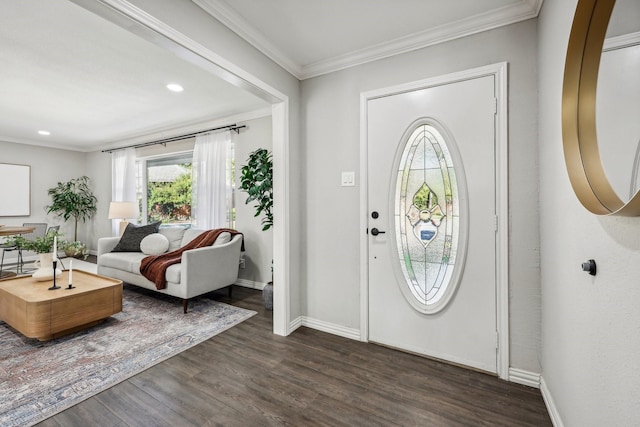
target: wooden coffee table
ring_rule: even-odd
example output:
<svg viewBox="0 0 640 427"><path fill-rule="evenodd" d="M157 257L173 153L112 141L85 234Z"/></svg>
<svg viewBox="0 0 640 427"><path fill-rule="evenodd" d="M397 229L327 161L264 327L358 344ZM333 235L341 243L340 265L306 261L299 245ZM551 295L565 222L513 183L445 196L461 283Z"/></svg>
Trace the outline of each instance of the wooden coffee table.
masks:
<svg viewBox="0 0 640 427"><path fill-rule="evenodd" d="M36 281L30 276L17 277L0 281L0 318L27 337L45 341L97 324L113 314L122 311L122 281L78 270L73 270L73 281L74 289L67 289L68 279L68 270L55 280L61 289L47 290L53 285L53 281Z"/></svg>

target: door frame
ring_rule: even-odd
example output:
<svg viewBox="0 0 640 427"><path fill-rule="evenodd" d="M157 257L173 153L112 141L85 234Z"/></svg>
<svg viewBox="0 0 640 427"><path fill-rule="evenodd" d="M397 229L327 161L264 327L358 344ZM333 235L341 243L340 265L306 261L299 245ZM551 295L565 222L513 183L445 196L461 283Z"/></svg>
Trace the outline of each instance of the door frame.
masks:
<svg viewBox="0 0 640 427"><path fill-rule="evenodd" d="M495 120L495 168L496 222L496 325L498 336L497 364L496 368L498 377L509 380L509 319L508 286L509 282L508 187L508 94L507 83L508 63L503 62L453 73L360 93L360 255L360 296L360 340L368 343L369 329L369 278L368 269L369 265L368 240L368 136L367 131L368 101L377 98L454 83L466 80L488 76L493 76L495 80L496 111Z"/></svg>

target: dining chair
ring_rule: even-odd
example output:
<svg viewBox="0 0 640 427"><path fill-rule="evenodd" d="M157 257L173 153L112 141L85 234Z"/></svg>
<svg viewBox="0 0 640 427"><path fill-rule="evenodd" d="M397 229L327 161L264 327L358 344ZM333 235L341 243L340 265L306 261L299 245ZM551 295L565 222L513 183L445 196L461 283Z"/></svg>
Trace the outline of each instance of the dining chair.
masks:
<svg viewBox="0 0 640 427"><path fill-rule="evenodd" d="M0 243L0 248L2 251L2 255L0 263L0 278L2 278L2 274L4 267L4 262L5 252L7 252L18 251L18 260L16 267L16 274L18 273L21 263L21 253L18 250L18 247L15 245L7 243L2 243L1 245Z"/></svg>

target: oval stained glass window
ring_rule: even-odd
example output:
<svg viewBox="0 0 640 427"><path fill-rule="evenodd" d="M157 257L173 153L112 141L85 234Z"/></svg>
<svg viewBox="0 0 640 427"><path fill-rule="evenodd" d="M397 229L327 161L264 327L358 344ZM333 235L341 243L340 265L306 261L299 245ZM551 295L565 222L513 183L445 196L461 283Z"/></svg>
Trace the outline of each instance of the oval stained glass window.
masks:
<svg viewBox="0 0 640 427"><path fill-rule="evenodd" d="M461 201L466 203L466 197L461 197L461 192L467 194L459 154L451 137L444 138L444 128L433 121L424 119L410 126L401 142L396 161L397 173L393 198L398 265L403 277L399 281L404 295L412 306L423 313L434 313L443 309L454 293L459 281L466 251L466 221L461 221L461 214L466 213L466 205L461 207Z"/></svg>

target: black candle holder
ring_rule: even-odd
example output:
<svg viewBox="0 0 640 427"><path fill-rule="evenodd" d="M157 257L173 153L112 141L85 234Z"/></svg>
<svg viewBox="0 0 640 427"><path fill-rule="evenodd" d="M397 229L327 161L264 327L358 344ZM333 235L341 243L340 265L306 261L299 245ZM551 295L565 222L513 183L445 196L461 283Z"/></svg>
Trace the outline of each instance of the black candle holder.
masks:
<svg viewBox="0 0 640 427"><path fill-rule="evenodd" d="M60 289L60 286L57 286L56 283L56 274L57 264L57 260L54 260L53 263L53 286L48 288L48 290L51 290Z"/></svg>
<svg viewBox="0 0 640 427"><path fill-rule="evenodd" d="M68 271L68 277L69 281L68 285L65 289L69 290L77 288L72 284L72 275L73 269L72 271L72 267L70 264L70 268Z"/></svg>

